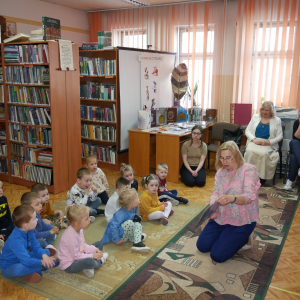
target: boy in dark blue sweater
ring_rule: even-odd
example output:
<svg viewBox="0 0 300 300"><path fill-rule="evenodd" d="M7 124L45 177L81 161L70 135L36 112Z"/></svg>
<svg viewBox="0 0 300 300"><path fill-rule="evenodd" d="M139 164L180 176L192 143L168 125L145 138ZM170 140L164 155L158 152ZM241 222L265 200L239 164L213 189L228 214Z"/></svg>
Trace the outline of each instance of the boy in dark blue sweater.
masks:
<svg viewBox="0 0 300 300"><path fill-rule="evenodd" d="M3 195L3 191L2 186L3 188L3 184L0 180L0 247L2 247L9 236L12 232L14 228L14 224L11 217L11 213L8 205L7 198Z"/></svg>
<svg viewBox="0 0 300 300"><path fill-rule="evenodd" d="M52 256L56 254L56 249L53 245L59 231L58 227L49 224L45 224L42 220L40 214L42 211L42 206L40 197L37 193L33 192L28 192L24 194L23 194L21 198L21 204L24 205L28 205L32 206L36 213L36 216L38 220L36 228L35 233L36 238L40 244L41 247L44 248L48 249L50 251L50 255Z"/></svg>
<svg viewBox="0 0 300 300"><path fill-rule="evenodd" d="M16 227L15 228L5 243L5 244L0 255L0 267L3 275L8 278L21 277L31 282L38 282L41 278L42 274L41 271L50 268L52 268L58 265L58 261L54 258L49 256L50 253L48 249L42 249L37 240L34 233L37 223L36 213L32 207L27 205L21 205L14 210L13 217L13 221Z"/></svg>

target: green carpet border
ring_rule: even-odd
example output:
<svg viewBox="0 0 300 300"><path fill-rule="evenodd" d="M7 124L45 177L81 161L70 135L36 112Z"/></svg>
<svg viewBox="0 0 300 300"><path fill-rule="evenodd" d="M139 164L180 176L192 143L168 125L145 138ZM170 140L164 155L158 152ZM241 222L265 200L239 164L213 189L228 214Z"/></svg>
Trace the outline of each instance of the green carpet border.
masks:
<svg viewBox="0 0 300 300"><path fill-rule="evenodd" d="M297 191L298 197L297 202L291 219L289 223L289 225L287 225L287 229L288 229L287 233L283 239L274 264L271 270L266 286L262 295L254 295L256 296L252 299L254 300L260 300L264 299L266 295L268 290L275 271L283 248L287 237L294 218L295 214L297 211L299 203L300 197L300 189L299 187ZM277 187L273 185L272 185L271 187Z"/></svg>
<svg viewBox="0 0 300 300"><path fill-rule="evenodd" d="M170 238L162 245L147 259L140 265L138 269L134 270L133 273L130 274L110 292L103 298L102 299L106 300L111 298L115 296L122 288L125 285L133 279L135 275L141 271L146 263L149 263L156 258L159 253L163 251L168 243L174 240L179 235L197 218L202 214L209 205L208 203L198 214L188 221L185 224L182 229L176 233ZM201 204L203 203L199 203L197 204Z"/></svg>

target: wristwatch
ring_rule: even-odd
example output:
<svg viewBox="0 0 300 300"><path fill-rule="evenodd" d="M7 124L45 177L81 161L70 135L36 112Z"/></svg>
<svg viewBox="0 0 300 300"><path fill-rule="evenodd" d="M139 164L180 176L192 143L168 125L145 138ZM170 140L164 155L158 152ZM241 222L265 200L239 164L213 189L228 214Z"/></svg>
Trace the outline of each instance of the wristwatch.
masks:
<svg viewBox="0 0 300 300"><path fill-rule="evenodd" d="M236 202L237 198L238 197L235 197L233 202L232 203Z"/></svg>

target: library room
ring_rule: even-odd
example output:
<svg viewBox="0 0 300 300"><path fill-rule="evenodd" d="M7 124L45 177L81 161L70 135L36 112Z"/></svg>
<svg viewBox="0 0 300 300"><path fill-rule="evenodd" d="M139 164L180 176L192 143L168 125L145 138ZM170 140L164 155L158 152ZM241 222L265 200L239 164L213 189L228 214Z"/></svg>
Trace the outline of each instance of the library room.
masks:
<svg viewBox="0 0 300 300"><path fill-rule="evenodd" d="M280 300L300 299L299 229L300 225L300 115L300 0L25 0L0 0L0 295L3 300L31 299L72 300L90 299L129 300L193 299Z"/></svg>

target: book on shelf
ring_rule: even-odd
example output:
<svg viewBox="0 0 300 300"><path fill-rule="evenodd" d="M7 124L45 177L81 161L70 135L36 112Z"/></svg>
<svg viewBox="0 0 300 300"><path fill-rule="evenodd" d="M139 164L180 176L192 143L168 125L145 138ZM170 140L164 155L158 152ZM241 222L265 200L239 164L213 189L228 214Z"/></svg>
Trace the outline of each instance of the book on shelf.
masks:
<svg viewBox="0 0 300 300"><path fill-rule="evenodd" d="M252 114L252 104L240 103L230 103L230 123L239 124L237 125L242 125L245 127L247 127L251 120Z"/></svg>
<svg viewBox="0 0 300 300"><path fill-rule="evenodd" d="M5 141L0 141L0 155L3 156L7 156L7 142Z"/></svg>
<svg viewBox="0 0 300 300"><path fill-rule="evenodd" d="M14 160L10 160L10 167L11 175L14 176L22 178L23 176L23 162L18 161Z"/></svg>
<svg viewBox="0 0 300 300"><path fill-rule="evenodd" d="M42 19L43 37L44 41L50 40L54 40L61 39L61 35L60 20L43 16Z"/></svg>
<svg viewBox="0 0 300 300"><path fill-rule="evenodd" d="M80 71L80 75L99 76L111 76L116 75L116 60L107 60L103 58L93 58L80 56L79 59Z"/></svg>
<svg viewBox="0 0 300 300"><path fill-rule="evenodd" d="M87 138L102 141L116 142L116 127L109 126L95 125L88 124L82 123L81 126L81 135L83 138Z"/></svg>
<svg viewBox="0 0 300 300"><path fill-rule="evenodd" d="M24 163L24 177L26 180L44 184L47 185L53 185L53 172L52 168L43 167L32 165L31 165Z"/></svg>
<svg viewBox="0 0 300 300"><path fill-rule="evenodd" d="M98 48L99 50L106 49L113 49L112 44L112 32L108 31L98 31Z"/></svg>
<svg viewBox="0 0 300 300"><path fill-rule="evenodd" d="M45 40L43 38L45 37L42 35L31 35L28 39L30 42L43 41Z"/></svg>
<svg viewBox="0 0 300 300"><path fill-rule="evenodd" d="M3 69L1 65L0 68L0 83L3 83ZM1 60L0 62L1 64Z"/></svg>
<svg viewBox="0 0 300 300"><path fill-rule="evenodd" d="M106 84L98 82L92 82L88 81L88 82L84 84L80 84L80 97L84 99L108 100L117 100L115 99L116 91L116 84Z"/></svg>
<svg viewBox="0 0 300 300"><path fill-rule="evenodd" d="M82 46L80 50L98 50L98 43L96 42L84 42L83 41Z"/></svg>
<svg viewBox="0 0 300 300"><path fill-rule="evenodd" d="M49 70L48 66L41 66L37 65L39 66L5 66L5 73L6 83L23 84L27 84L44 85L49 84ZM48 75L48 79L46 82L44 77L45 76L46 73Z"/></svg>
<svg viewBox="0 0 300 300"><path fill-rule="evenodd" d="M38 151L37 154L37 163L39 164L43 164L51 166L53 165L53 159L52 152L48 151Z"/></svg>
<svg viewBox="0 0 300 300"><path fill-rule="evenodd" d="M9 85L7 86L8 96L8 103L30 104L39 105L50 105L50 90L49 88L39 87L19 86Z"/></svg>
<svg viewBox="0 0 300 300"><path fill-rule="evenodd" d="M5 158L0 158L0 173L3 173L8 174L8 168L7 159Z"/></svg>
<svg viewBox="0 0 300 300"><path fill-rule="evenodd" d="M6 130L0 130L0 140L2 140L6 139Z"/></svg>
<svg viewBox="0 0 300 300"><path fill-rule="evenodd" d="M0 102L3 103L4 103L4 86L0 84Z"/></svg>
<svg viewBox="0 0 300 300"><path fill-rule="evenodd" d="M48 45L46 44L37 44L33 45L27 44L29 45L4 45L4 60L6 63L27 64L35 64L48 63Z"/></svg>
<svg viewBox="0 0 300 300"><path fill-rule="evenodd" d="M0 121L5 121L5 110L4 103L0 103Z"/></svg>
<svg viewBox="0 0 300 300"><path fill-rule="evenodd" d="M105 108L95 106L81 105L81 119L83 120L87 120L99 122L116 122L116 107L114 103L111 107L103 107Z"/></svg>
<svg viewBox="0 0 300 300"><path fill-rule="evenodd" d="M38 35L43 35L43 28L37 28L39 29L35 29L31 30L31 36Z"/></svg>
<svg viewBox="0 0 300 300"><path fill-rule="evenodd" d="M4 43L17 42L25 42L29 40L27 39L31 36L30 35L22 33L20 33L3 40Z"/></svg>
<svg viewBox="0 0 300 300"><path fill-rule="evenodd" d="M107 146L92 145L89 143L83 143L81 144L82 152L82 157L86 157L87 156L92 155L96 156L97 160L100 161L109 163L114 164L116 164L116 146Z"/></svg>

